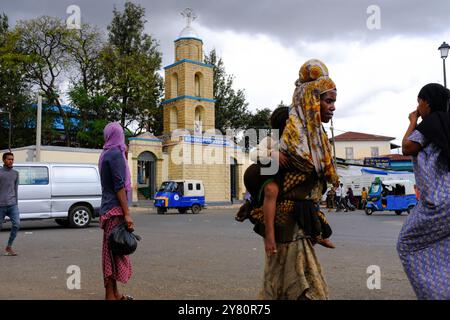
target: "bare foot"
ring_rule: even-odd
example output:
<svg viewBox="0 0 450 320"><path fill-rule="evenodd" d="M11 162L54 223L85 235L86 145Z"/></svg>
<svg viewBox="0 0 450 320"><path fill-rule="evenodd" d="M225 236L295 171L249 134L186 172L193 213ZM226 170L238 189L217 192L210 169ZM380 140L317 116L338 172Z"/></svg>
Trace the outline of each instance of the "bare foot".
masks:
<svg viewBox="0 0 450 320"><path fill-rule="evenodd" d="M318 243L319 244L323 246L331 249L335 249L335 245L333 244L331 240L327 239L321 239L317 241Z"/></svg>

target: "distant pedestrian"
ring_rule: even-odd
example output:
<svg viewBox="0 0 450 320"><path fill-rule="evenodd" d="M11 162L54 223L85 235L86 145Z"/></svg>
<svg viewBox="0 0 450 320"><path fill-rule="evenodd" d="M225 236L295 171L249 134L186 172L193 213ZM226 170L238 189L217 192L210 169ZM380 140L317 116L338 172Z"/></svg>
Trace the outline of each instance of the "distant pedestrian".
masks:
<svg viewBox="0 0 450 320"><path fill-rule="evenodd" d="M118 122L108 123L104 130L104 136L105 142L102 153L99 160L99 166L102 188L102 200L100 212L100 226L104 231L103 241L102 262L105 291L105 299L110 300L129 300L133 299L131 296L118 294L117 281L125 283L129 280L132 274L132 266L129 256L111 256L108 240L111 233L115 226L125 222L129 230L134 230L134 224L130 214L127 195L131 192L131 182L130 173L125 153L126 149L123 129Z"/></svg>
<svg viewBox="0 0 450 320"><path fill-rule="evenodd" d="M362 188L361 197L361 209L364 210L365 210L365 209L367 202L367 198L368 194L365 187Z"/></svg>
<svg viewBox="0 0 450 320"><path fill-rule="evenodd" d="M419 202L412 210L405 222L400 233L397 245L397 249L405 271L416 294L419 299L450 300L450 191L450 115L449 111L450 91L439 84L428 84L422 88L418 95L418 108L409 114L410 123L402 142L402 148L403 154L413 156L413 164L416 183L420 194ZM417 126L418 117L422 117L422 122Z"/></svg>
<svg viewBox="0 0 450 320"><path fill-rule="evenodd" d="M348 190L346 194L346 202L345 202L347 209L349 209L353 210L355 205L355 199L352 188L350 187L348 187Z"/></svg>
<svg viewBox="0 0 450 320"><path fill-rule="evenodd" d="M342 207L343 193L343 185L342 183L338 183L337 185L335 196L336 194L336 212L338 212L340 211Z"/></svg>
<svg viewBox="0 0 450 320"><path fill-rule="evenodd" d="M9 238L4 255L9 256L16 256L17 254L12 248L13 242L15 239L20 228L20 218L18 206L18 195L19 173L13 169L14 157L13 153L9 152L3 153L2 159L4 164L0 171L0 230L1 230L3 221L6 216L10 218L12 225Z"/></svg>

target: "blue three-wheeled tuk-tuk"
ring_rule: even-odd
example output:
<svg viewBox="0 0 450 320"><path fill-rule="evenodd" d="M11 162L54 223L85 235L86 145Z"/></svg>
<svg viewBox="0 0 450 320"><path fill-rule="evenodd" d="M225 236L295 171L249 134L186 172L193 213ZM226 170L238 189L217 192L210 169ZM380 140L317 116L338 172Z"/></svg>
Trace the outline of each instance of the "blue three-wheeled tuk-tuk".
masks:
<svg viewBox="0 0 450 320"><path fill-rule="evenodd" d="M157 209L157 214L162 214L166 213L168 209L178 209L179 213L186 213L190 209L195 214L199 213L205 206L205 197L203 184L201 180L179 180L175 181L164 181L155 196L154 205Z"/></svg>
<svg viewBox="0 0 450 320"><path fill-rule="evenodd" d="M417 200L413 182L406 180L382 180L378 178L372 183L369 191L367 204L364 212L369 215L376 211L394 211L398 215L405 211L409 213L412 208L417 204Z"/></svg>

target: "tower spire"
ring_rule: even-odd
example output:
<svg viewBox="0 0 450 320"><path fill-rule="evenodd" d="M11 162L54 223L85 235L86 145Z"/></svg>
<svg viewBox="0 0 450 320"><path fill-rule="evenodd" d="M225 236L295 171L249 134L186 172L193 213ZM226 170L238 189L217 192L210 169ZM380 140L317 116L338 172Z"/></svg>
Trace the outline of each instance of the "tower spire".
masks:
<svg viewBox="0 0 450 320"><path fill-rule="evenodd" d="M194 11L190 8L185 8L181 13L181 14L185 19L186 17L187 27L190 27L192 22L197 18L197 16Z"/></svg>

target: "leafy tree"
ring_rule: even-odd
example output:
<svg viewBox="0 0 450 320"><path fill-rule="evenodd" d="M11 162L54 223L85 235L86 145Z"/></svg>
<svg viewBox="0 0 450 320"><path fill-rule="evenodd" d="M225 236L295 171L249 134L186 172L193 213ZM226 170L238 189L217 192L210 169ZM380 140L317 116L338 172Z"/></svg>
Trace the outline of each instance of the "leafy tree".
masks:
<svg viewBox="0 0 450 320"><path fill-rule="evenodd" d="M247 128L262 129L270 129L271 124L270 123L270 118L273 111L272 110L268 108L263 108L265 109L256 109L256 112L251 114L248 119Z"/></svg>
<svg viewBox="0 0 450 320"><path fill-rule="evenodd" d="M110 118L109 113L110 105L102 87L103 76L100 61L100 55L104 42L97 28L88 24L83 24L80 30L71 30L66 40L65 45L70 56L74 60L73 71L71 78L71 87L68 93L72 106L76 108L78 113L77 116L78 120L76 138L79 145L83 147L92 148L101 148L103 144L103 129Z"/></svg>
<svg viewBox="0 0 450 320"><path fill-rule="evenodd" d="M139 5L126 1L124 11L120 12L114 7L112 23L108 26L109 39L107 44L100 53L101 68L104 75L104 85L105 95L112 101L115 108L110 110L112 118L119 119L123 127L128 127L137 121L139 131L146 127L153 128L154 134L159 134L155 129L162 130L156 125L160 125L162 117L162 110L159 106L163 92L163 81L158 72L161 66L161 55L156 41L149 35L144 33L145 15L145 9Z"/></svg>
<svg viewBox="0 0 450 320"><path fill-rule="evenodd" d="M103 96L102 94L97 92L90 93L80 84L75 86L70 90L69 94L72 105L76 107L79 112L78 117L79 121L77 127L77 141L81 147L92 148L101 148L103 144L103 130L108 122L107 97Z"/></svg>
<svg viewBox="0 0 450 320"><path fill-rule="evenodd" d="M49 104L57 107L59 115L63 122L65 134L64 139L67 146L71 146L71 127L70 116L62 106L59 98L60 94L58 86L64 75L64 72L70 68L70 59L65 43L66 45L69 30L65 26L61 19L47 16L43 16L38 18L25 21L19 21L16 27L16 31L20 34L20 46L23 53L29 57L29 60L24 64L28 79L32 86L36 86L43 91L45 97Z"/></svg>
<svg viewBox="0 0 450 320"><path fill-rule="evenodd" d="M11 147L18 147L34 143L34 123L33 119L34 115L32 107L30 106L29 87L25 79L25 72L21 65L27 61L27 56L20 53L18 46L19 36L16 32L9 31L8 17L4 13L0 17L0 112L6 112L0 114L0 149L7 149L9 140L9 126L8 111L11 115Z"/></svg>
<svg viewBox="0 0 450 320"><path fill-rule="evenodd" d="M73 58L75 71L71 79L72 84L80 86L89 94L95 94L99 92L101 88L102 75L101 68L99 61L100 52L104 44L101 34L97 27L89 24L83 24L80 29L72 29L68 34L64 44L72 60Z"/></svg>
<svg viewBox="0 0 450 320"><path fill-rule="evenodd" d="M218 57L215 50L212 50L205 58L206 63L213 65L214 76L213 85L215 104L215 127L225 134L228 129L242 130L247 128L250 114L247 108L248 104L245 99L245 92L241 88L236 91L233 87L233 82L234 76L226 74L224 63L222 58Z"/></svg>

